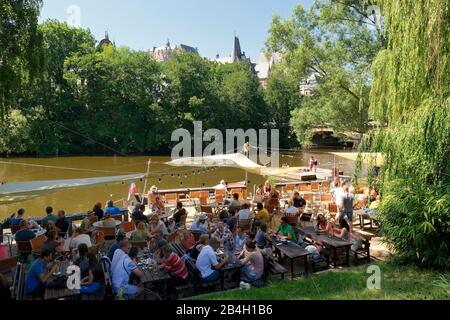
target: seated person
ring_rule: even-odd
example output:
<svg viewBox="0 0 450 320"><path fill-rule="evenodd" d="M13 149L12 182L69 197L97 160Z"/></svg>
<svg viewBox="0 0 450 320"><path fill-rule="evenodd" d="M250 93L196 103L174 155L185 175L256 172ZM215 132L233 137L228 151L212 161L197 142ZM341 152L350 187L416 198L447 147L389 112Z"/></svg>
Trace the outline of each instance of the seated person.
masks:
<svg viewBox="0 0 450 320"><path fill-rule="evenodd" d="M21 221L23 221L24 220L25 210L24 208L20 208L17 213L17 216L13 217L11 220L10 224L13 226L20 226Z"/></svg>
<svg viewBox="0 0 450 320"><path fill-rule="evenodd" d="M103 275L102 268L94 254L88 254L88 247L83 243L78 246L78 250L79 258L73 263L80 268L81 283L80 292L82 294L92 294L98 292L101 288L101 283L103 279Z"/></svg>
<svg viewBox="0 0 450 320"><path fill-rule="evenodd" d="M264 223L259 226L259 230L257 232L255 236L255 240L256 244L259 249L264 249L266 246L266 237L267 227Z"/></svg>
<svg viewBox="0 0 450 320"><path fill-rule="evenodd" d="M206 226L206 222L207 218L206 215L202 214L203 215L200 215L197 221L194 221L191 225L191 231L198 232L207 233L208 231L207 227Z"/></svg>
<svg viewBox="0 0 450 320"><path fill-rule="evenodd" d="M188 230L184 230L182 236L180 243L185 252L189 252L195 245L196 244L194 235Z"/></svg>
<svg viewBox="0 0 450 320"><path fill-rule="evenodd" d="M140 205L142 204L138 203L133 211L132 216L132 221L136 223L134 224L138 224L140 222L148 223L149 222L148 217L144 214L146 209L145 205Z"/></svg>
<svg viewBox="0 0 450 320"><path fill-rule="evenodd" d="M299 210L298 208L294 206L294 201L289 199L287 208L285 210L285 215L288 216L297 216L299 212Z"/></svg>
<svg viewBox="0 0 450 320"><path fill-rule="evenodd" d="M55 272L59 269L59 261L52 262L53 258L52 252L44 250L46 251L41 251L40 255L32 264L26 275L25 288L26 294L35 297L39 297L44 295L47 281L52 275Z"/></svg>
<svg viewBox="0 0 450 320"><path fill-rule="evenodd" d="M150 234L149 235L150 237L154 237L157 232L162 232L163 236L163 237L167 237L169 233L166 226L164 222L159 219L159 215L158 214L154 214L150 219L149 230Z"/></svg>
<svg viewBox="0 0 450 320"><path fill-rule="evenodd" d="M142 242L147 241L150 237L150 236L147 229L146 228L146 224L143 222L139 222L135 231L133 231L130 237L130 240L133 242Z"/></svg>
<svg viewBox="0 0 450 320"><path fill-rule="evenodd" d="M256 220L259 221L260 224L263 223L267 225L269 224L271 216L270 215L267 209L264 208L262 203L258 203L257 206L257 211Z"/></svg>
<svg viewBox="0 0 450 320"><path fill-rule="evenodd" d="M224 224L224 223L220 221L217 226L217 228L213 234L212 236L218 239L223 246L226 251L229 252L234 252L234 237L228 226Z"/></svg>
<svg viewBox="0 0 450 320"><path fill-rule="evenodd" d="M250 207L248 203L244 203L242 206L242 208L237 214L237 219L240 220L246 220L250 219L250 215L251 215L249 208Z"/></svg>
<svg viewBox="0 0 450 320"><path fill-rule="evenodd" d="M105 210L105 214L110 214L110 216L115 217L113 216L118 216L122 214L121 209L115 206L112 200L109 200L107 203L107 208Z"/></svg>
<svg viewBox="0 0 450 320"><path fill-rule="evenodd" d="M58 253L62 253L64 250L64 241L58 241L58 235L56 231L52 231L48 233L46 241L42 244L41 251L51 251L54 256Z"/></svg>
<svg viewBox="0 0 450 320"><path fill-rule="evenodd" d="M58 213L58 219L55 223L55 226L58 230L59 235L64 237L67 233L68 230L70 226L70 224L65 217L65 212L64 210L60 210Z"/></svg>
<svg viewBox="0 0 450 320"><path fill-rule="evenodd" d="M202 234L199 239L199 240L192 248L189 252L189 256L193 259L196 260L202 249L204 247L208 244L209 239L209 235L207 234Z"/></svg>
<svg viewBox="0 0 450 320"><path fill-rule="evenodd" d="M293 198L293 203L294 207L299 208L299 209L302 208L306 207L307 204L305 199L301 196L299 192L295 192Z"/></svg>
<svg viewBox="0 0 450 320"><path fill-rule="evenodd" d="M56 222L58 218L57 216L53 214L53 208L49 206L49 207L46 208L46 216L41 220L41 224L43 228L46 228L48 224L49 220L50 221Z"/></svg>
<svg viewBox="0 0 450 320"><path fill-rule="evenodd" d="M233 200L230 202L229 206L232 207L241 207L241 204L239 200L239 194L235 193L234 195L233 193Z"/></svg>
<svg viewBox="0 0 450 320"><path fill-rule="evenodd" d="M109 213L105 213L104 220L102 220L102 226L108 228L115 228L117 224L116 220L113 218L112 217Z"/></svg>
<svg viewBox="0 0 450 320"><path fill-rule="evenodd" d="M235 243L235 252L236 254L240 254L243 251L246 239L246 235L243 231L242 228L238 227L236 230Z"/></svg>
<svg viewBox="0 0 450 320"><path fill-rule="evenodd" d="M126 235L123 233L121 232L116 235L116 242L110 246L109 250L108 251L107 257L112 261L115 251L121 247L124 241L126 241Z"/></svg>
<svg viewBox="0 0 450 320"><path fill-rule="evenodd" d="M174 226L176 226L181 223L182 216L183 217L187 215L186 209L182 207L184 206L183 205L182 202L177 202L177 205L175 211L171 220L174 224Z"/></svg>
<svg viewBox="0 0 450 320"><path fill-rule="evenodd" d="M160 213L164 212L165 207L164 203L159 195L155 199L154 203L152 205L152 212L155 213Z"/></svg>
<svg viewBox="0 0 450 320"><path fill-rule="evenodd" d="M83 229L80 228L82 227L78 227L72 235L68 241L68 247L69 249L73 249L77 248L81 244L85 244L88 248L92 247L92 243L91 239L89 235L83 233Z"/></svg>
<svg viewBox="0 0 450 320"><path fill-rule="evenodd" d="M115 252L112 260L110 272L112 281L112 286L113 292L117 294L117 293L122 286L124 289L124 295L132 298L137 296L142 291L139 287L133 284L129 284L130 276L132 273L139 278L143 276L143 272L141 270L134 261L130 258L128 254L131 248L131 244L127 241L123 241L120 249L117 249Z"/></svg>
<svg viewBox="0 0 450 320"><path fill-rule="evenodd" d="M175 290L173 289L178 286L183 286L187 284L188 280L189 274L184 262L172 249L169 245L166 245L161 249L163 258L161 263L159 267L166 270L170 274L171 280L170 278L168 287L170 292Z"/></svg>
<svg viewBox="0 0 450 320"><path fill-rule="evenodd" d="M262 278L264 271L264 260L261 252L257 250L254 241L246 241L246 251L244 255L244 258L240 260L242 266L241 271L241 280L248 283L252 283Z"/></svg>
<svg viewBox="0 0 450 320"><path fill-rule="evenodd" d="M28 241L36 237L36 234L32 231L29 228L29 222L26 220L21 220L20 225L20 230L17 231L15 235L15 240L18 241Z"/></svg>
<svg viewBox="0 0 450 320"><path fill-rule="evenodd" d="M276 232L276 235L291 241L295 243L297 243L298 240L294 230L292 226L288 223L288 218L284 216L281 219L281 223L278 228Z"/></svg>
<svg viewBox="0 0 450 320"><path fill-rule="evenodd" d="M87 217L82 220L80 227L83 231L83 233L88 234L92 234L92 233L94 230L95 229L93 223L97 221L97 217L96 217L94 212L93 211L89 211Z"/></svg>
<svg viewBox="0 0 450 320"><path fill-rule="evenodd" d="M220 243L218 239L212 237L201 250L197 258L196 262L196 266L200 273L202 281L207 282L214 282L220 279L221 275L220 269L224 266L226 262L228 257L225 255L224 259L220 262L217 261L216 251L219 247Z"/></svg>
<svg viewBox="0 0 450 320"><path fill-rule="evenodd" d="M330 232L330 227L332 227L331 224L329 224L326 218L323 214L318 214L316 223L315 224L315 230L319 232Z"/></svg>
<svg viewBox="0 0 450 320"><path fill-rule="evenodd" d="M101 221L102 220L104 215L104 211L102 209L102 204L99 202L95 204L92 211L93 211L97 219L97 221Z"/></svg>

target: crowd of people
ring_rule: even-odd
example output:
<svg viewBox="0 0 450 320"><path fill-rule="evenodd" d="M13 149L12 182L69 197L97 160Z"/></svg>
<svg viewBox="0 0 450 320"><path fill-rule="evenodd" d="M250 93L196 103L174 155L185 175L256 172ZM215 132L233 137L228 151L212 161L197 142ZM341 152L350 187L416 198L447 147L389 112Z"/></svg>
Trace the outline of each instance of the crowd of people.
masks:
<svg viewBox="0 0 450 320"><path fill-rule="evenodd" d="M226 263L239 261L241 278L245 282L254 283L262 279L264 272L264 255L272 256L272 236L300 244L304 241L296 233L290 222L290 216L298 217L308 204L299 192L295 192L281 211L281 196L279 191L267 181L258 187L254 198L255 206L251 209L248 201L240 201L238 194L233 194L231 200L227 200L227 209L221 210L218 223L210 223L208 215L201 213L189 226L185 226L187 212L182 203L178 202L170 218L162 220L160 215L165 215L165 206L161 197L154 191L155 199L147 205L151 212L147 214L146 204L136 203L130 217L136 227L128 235L120 231L106 249L111 266L110 271L113 292L132 299L141 296L144 290L139 280L144 275L138 264L139 249L132 243L145 242L159 269L165 270L171 277L169 289L188 283L190 277L186 264L186 256L193 260L203 282L216 282L221 276L222 268ZM101 203L96 203L78 227L71 229L71 223L65 216L65 212L61 210L55 215L51 207L46 208L44 217L39 224L32 219L25 219L25 209L19 209L16 216L10 221L11 225L19 228L14 237L16 241L27 241L36 237L36 229L42 230L46 237L39 256L32 263L27 273L25 286L27 294L33 297L42 296L46 283L59 267L61 258L70 254L75 265L80 266L82 293L96 293L102 288L104 273L96 255L89 253L89 249L97 242L98 231L94 224L101 220L103 226L117 227L114 217L123 213L110 200L103 211ZM313 225L318 232L327 232L341 238L351 239L352 229L354 197L348 185L335 178L331 184L330 191L339 210L335 219L339 224L339 230L334 233L334 223L323 214L319 214ZM179 230L182 235L177 239L187 255L180 257L168 241L169 235ZM274 215L283 212L278 226L272 228ZM245 231L240 222L252 220L252 224ZM217 188L226 187L225 181L221 181ZM201 233L200 237L195 241L194 233ZM220 247L222 255L217 255Z"/></svg>

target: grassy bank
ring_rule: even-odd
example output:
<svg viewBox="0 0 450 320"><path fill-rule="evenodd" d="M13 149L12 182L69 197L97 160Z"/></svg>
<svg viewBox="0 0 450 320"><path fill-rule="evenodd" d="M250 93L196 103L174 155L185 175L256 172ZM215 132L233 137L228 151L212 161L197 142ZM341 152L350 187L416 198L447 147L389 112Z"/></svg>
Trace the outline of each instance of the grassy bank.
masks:
<svg viewBox="0 0 450 320"><path fill-rule="evenodd" d="M396 299L450 299L450 274L426 269L421 269L415 266L405 265L400 265L390 262L377 263L381 271L381 290L367 290L367 279L371 274L366 273L369 265L311 276L307 278L291 281L271 280L266 287L259 289L255 288L250 290L236 290L205 295L195 298L203 300L239 300L243 299L260 300L312 300L322 299L326 300L343 299L353 300L362 299Z"/></svg>

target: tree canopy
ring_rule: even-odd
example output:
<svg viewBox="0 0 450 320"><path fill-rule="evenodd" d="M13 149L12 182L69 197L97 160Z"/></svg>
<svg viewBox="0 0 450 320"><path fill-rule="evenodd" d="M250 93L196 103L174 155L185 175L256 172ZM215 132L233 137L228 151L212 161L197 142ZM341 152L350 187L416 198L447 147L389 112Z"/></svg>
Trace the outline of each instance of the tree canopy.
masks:
<svg viewBox="0 0 450 320"><path fill-rule="evenodd" d="M310 142L312 129L316 127L331 127L338 132L347 131L362 133L366 132L368 128L368 119L371 63L379 50L385 46L385 37L381 26L377 24L375 18L367 13L367 3L363 1L341 1L321 0L315 2L307 12L300 4L295 8L291 18L284 20L275 15L270 28L270 34L267 44L267 51L272 52L282 52L285 69L298 83L314 74L319 86L313 96L304 98L292 113L292 125L300 142L307 146Z"/></svg>

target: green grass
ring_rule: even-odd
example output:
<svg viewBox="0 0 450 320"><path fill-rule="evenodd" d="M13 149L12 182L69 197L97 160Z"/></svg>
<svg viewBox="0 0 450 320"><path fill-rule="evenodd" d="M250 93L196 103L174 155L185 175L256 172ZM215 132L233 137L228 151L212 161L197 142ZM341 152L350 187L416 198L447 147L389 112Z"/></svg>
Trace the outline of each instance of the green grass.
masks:
<svg viewBox="0 0 450 320"><path fill-rule="evenodd" d="M381 271L381 290L367 289L367 278L372 275L367 273L368 265L315 275L291 281L284 281L272 279L265 288L253 288L249 290L236 290L204 295L194 299L203 300L322 300L344 299L349 300L369 300L376 299L389 300L410 299L414 300L435 299L450 299L450 273L444 273L409 265L400 265L392 262L377 263Z"/></svg>

